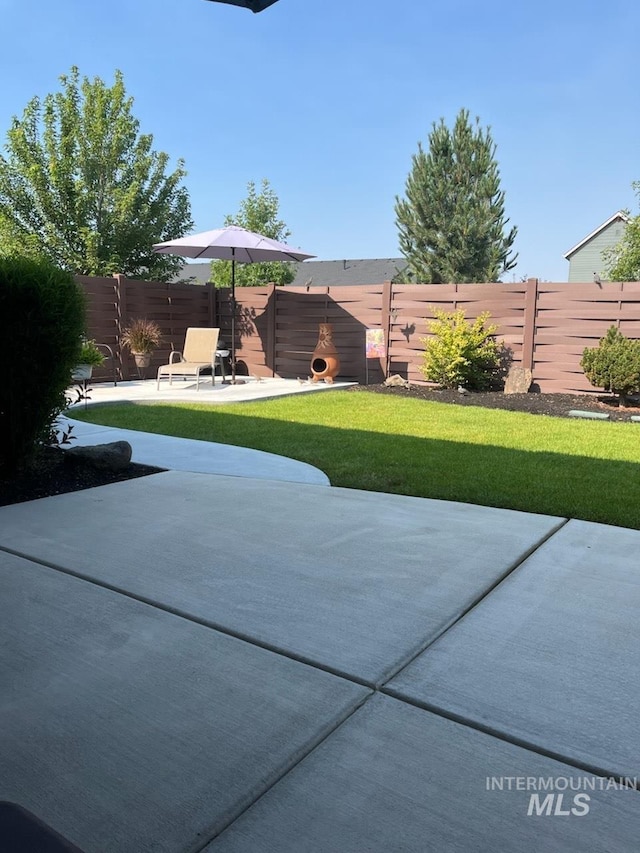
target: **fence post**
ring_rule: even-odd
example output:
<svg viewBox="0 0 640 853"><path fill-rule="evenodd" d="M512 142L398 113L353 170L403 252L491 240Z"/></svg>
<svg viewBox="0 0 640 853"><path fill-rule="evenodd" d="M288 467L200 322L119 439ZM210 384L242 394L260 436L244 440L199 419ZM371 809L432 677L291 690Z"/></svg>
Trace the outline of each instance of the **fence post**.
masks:
<svg viewBox="0 0 640 853"><path fill-rule="evenodd" d="M122 354L122 350L120 342L121 335L124 327L127 310L126 277L120 274L114 274L115 281L116 313L117 348L116 350L119 367L120 375L123 380L129 380L128 368Z"/></svg>
<svg viewBox="0 0 640 853"><path fill-rule="evenodd" d="M274 283L270 283L267 287L267 299L265 308L267 313L266 320L267 336L266 340L265 363L267 367L271 366L272 373L272 377L276 377L276 321L277 313L276 306L278 289Z"/></svg>
<svg viewBox="0 0 640 853"><path fill-rule="evenodd" d="M383 379L388 378L390 370L391 354L391 323L392 291L392 282L389 280L384 282L381 296L382 298L381 324L384 331L386 350L385 360L382 366L383 372Z"/></svg>
<svg viewBox="0 0 640 853"><path fill-rule="evenodd" d="M522 368L532 370L534 362L533 356L535 339L535 324L537 308L538 294L538 282L537 278L529 278L526 283L525 294L524 317L523 342L522 349Z"/></svg>
<svg viewBox="0 0 640 853"><path fill-rule="evenodd" d="M216 290L214 284L208 281L205 286L207 289L208 311L209 319L209 325L212 329L216 327L217 311L217 307L215 295L216 295Z"/></svg>

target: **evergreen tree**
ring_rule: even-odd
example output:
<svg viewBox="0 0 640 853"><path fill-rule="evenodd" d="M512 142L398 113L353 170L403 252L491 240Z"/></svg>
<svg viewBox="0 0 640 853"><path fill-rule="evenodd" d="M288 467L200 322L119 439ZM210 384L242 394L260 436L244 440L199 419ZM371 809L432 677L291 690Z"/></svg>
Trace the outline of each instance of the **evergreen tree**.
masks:
<svg viewBox="0 0 640 853"><path fill-rule="evenodd" d="M0 157L0 251L44 256L71 273L94 275L121 274L167 281L182 265L181 258L153 253L151 244L183 236L192 226L188 193L180 184L185 174L182 160L171 174L165 175L169 155L152 151L153 136L139 133L139 123L131 113L133 100L126 95L122 74L116 71L114 86L108 88L100 78L79 80L78 68L73 67L69 76L61 76L62 91L29 101L22 118L14 118L6 146L8 157Z"/></svg>
<svg viewBox="0 0 640 853"><path fill-rule="evenodd" d="M439 124L434 123L429 138L429 150L425 153L420 142L406 184L405 199L396 198L395 210L401 251L408 263L411 280L425 283L444 283L498 281L500 276L515 266L517 256L512 255L511 250L517 231L514 226L505 236L504 192L500 190L500 178L495 156L496 147L488 129L482 130L476 117L475 125L470 122L468 110L462 109L456 119L454 128L451 132L442 119Z"/></svg>
<svg viewBox="0 0 640 853"><path fill-rule="evenodd" d="M230 215L225 218L224 225L235 225L283 243L291 233L283 221L278 218L279 200L267 179L262 179L260 193L256 191L255 183L251 181L247 184L248 196L241 203L239 212L235 217ZM295 279L295 268L292 263L280 262L266 262L251 264L236 264L235 273L235 284L239 287L261 286L273 282L279 285L286 285ZM219 287L229 287L231 282L231 262L215 260L211 265L211 280Z"/></svg>
<svg viewBox="0 0 640 853"><path fill-rule="evenodd" d="M625 228L621 241L614 247L603 252L606 270L606 277L612 281L640 281L640 215L630 218ZM633 187L640 198L640 181L633 183Z"/></svg>

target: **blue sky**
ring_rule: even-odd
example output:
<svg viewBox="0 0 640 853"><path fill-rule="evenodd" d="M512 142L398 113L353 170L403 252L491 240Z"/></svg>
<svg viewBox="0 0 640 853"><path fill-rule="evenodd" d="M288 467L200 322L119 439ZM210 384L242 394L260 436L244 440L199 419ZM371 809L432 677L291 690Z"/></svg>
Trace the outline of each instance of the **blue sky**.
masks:
<svg viewBox="0 0 640 853"><path fill-rule="evenodd" d="M196 231L220 227L226 214L236 213L250 180L268 179L280 199L280 213L292 232L289 242L325 260L398 256L394 196L402 194L418 140L425 145L433 122L443 117L451 127L461 106L492 128L510 222L518 226L518 267L507 279L535 276L555 282L568 279L564 253L621 207L639 213L631 182L640 179L640 109L635 62L640 25L640 5L632 0L517 3L499 0L281 0L257 16L241 8L200 0L77 0L0 0L5 35L0 60L0 136L3 142L13 115L21 115L29 98L59 89L58 77L77 64L82 75L112 83L115 69L121 69L142 131L154 134L154 148L184 159Z"/></svg>

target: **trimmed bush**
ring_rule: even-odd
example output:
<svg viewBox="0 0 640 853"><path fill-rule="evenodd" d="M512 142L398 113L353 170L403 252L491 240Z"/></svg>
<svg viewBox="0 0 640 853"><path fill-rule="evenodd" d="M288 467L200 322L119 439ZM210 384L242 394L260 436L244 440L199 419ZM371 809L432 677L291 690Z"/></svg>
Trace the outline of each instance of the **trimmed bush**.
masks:
<svg viewBox="0 0 640 853"><path fill-rule="evenodd" d="M66 407L65 391L70 383L72 369L78 363L85 320L85 296L71 275L43 259L9 256L0 258L0 324L2 349L6 363L0 388L0 470L13 470L30 457L40 444L49 439L57 415Z"/></svg>
<svg viewBox="0 0 640 853"><path fill-rule="evenodd" d="M501 349L492 336L497 330L497 325L485 325L490 316L489 312L482 313L472 322L466 321L463 309L448 313L434 309L435 319L429 322L429 330L432 336L420 339L426 346L423 358L423 364L420 369L426 379L439 384L442 388L456 388L460 386L472 390L481 390L490 386L493 379L498 375L501 359Z"/></svg>
<svg viewBox="0 0 640 853"><path fill-rule="evenodd" d="M628 395L640 392L640 341L626 338L615 326L611 326L596 348L584 348L581 366L587 378L591 384L617 395L622 406L628 405Z"/></svg>

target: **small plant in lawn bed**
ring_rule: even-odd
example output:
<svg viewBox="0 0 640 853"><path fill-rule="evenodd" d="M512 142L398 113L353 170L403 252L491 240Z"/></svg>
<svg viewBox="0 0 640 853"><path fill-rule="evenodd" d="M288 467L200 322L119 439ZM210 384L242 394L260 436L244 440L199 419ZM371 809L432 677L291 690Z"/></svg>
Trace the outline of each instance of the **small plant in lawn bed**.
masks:
<svg viewBox="0 0 640 853"><path fill-rule="evenodd" d="M456 388L460 386L472 390L481 390L489 387L498 374L501 361L501 348L492 336L497 330L497 325L486 325L490 312L481 313L472 323L466 320L463 309L448 313L437 309L432 309L436 318L428 323L431 336L420 339L425 345L423 364L420 369L426 380L438 383L442 388Z"/></svg>
<svg viewBox="0 0 640 853"><path fill-rule="evenodd" d="M611 326L607 332L606 336L599 341L598 347L584 349L581 365L587 378L591 384L618 395L621 406L629 406L629 395L640 392L640 341L626 338L615 326Z"/></svg>
<svg viewBox="0 0 640 853"><path fill-rule="evenodd" d="M63 271L44 258L0 257L0 330L4 349L11 359L11 369L6 371L0 386L0 470L13 471L28 461L49 438L58 415L67 405L65 394L73 368L78 362L82 332L85 326L85 302L83 292L70 273Z"/></svg>
<svg viewBox="0 0 640 853"><path fill-rule="evenodd" d="M121 344L131 351L138 367L149 367L151 355L162 340L162 335L160 327L154 321L143 318L136 318L123 331L120 340Z"/></svg>

